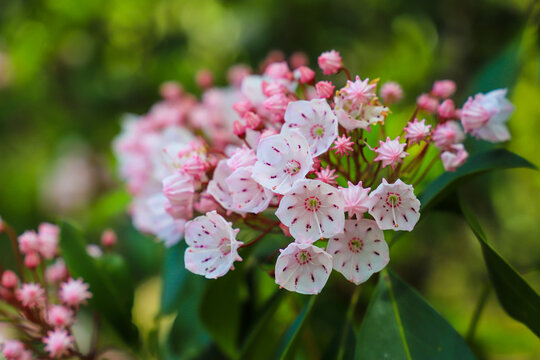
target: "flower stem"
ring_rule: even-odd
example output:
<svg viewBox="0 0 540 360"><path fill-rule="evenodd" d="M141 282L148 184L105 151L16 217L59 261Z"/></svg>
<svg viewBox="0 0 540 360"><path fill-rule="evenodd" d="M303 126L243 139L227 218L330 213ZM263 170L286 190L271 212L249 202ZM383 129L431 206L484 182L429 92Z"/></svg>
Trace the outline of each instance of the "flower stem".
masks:
<svg viewBox="0 0 540 360"><path fill-rule="evenodd" d="M354 311L358 302L359 297L360 293L362 287L357 286L352 295L350 303L346 314L342 337L340 342L339 350L335 360L342 360L344 356L345 350L345 346L347 339L350 327L352 326L354 319Z"/></svg>
<svg viewBox="0 0 540 360"><path fill-rule="evenodd" d="M476 329L480 318L487 302L487 300L491 291L491 286L489 282L486 282L482 290L479 295L476 306L473 313L466 335L465 339L469 342L473 340Z"/></svg>
<svg viewBox="0 0 540 360"><path fill-rule="evenodd" d="M3 222L4 230L8 236L10 240L13 252L14 253L18 271L22 281L24 281L24 274L22 257L19 250L18 245L17 236L15 231L10 225L5 222Z"/></svg>

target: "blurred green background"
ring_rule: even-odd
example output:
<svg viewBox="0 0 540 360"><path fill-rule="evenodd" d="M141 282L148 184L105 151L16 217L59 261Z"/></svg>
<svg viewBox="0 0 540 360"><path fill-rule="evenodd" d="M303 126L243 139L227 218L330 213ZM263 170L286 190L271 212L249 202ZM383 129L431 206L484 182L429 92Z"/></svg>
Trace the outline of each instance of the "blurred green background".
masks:
<svg viewBox="0 0 540 360"><path fill-rule="evenodd" d="M458 83L458 106L472 93L507 86L517 110L509 123L513 138L507 147L539 166L537 145L540 132L540 104L537 1L526 0L440 0L335 0L331 2L319 0L131 0L2 0L0 7L0 215L20 231L36 227L40 221L66 218L83 226L93 242L106 225L115 227L121 235L120 248L129 259L135 278L143 283L138 294L147 303L157 302L159 283L154 282L164 250L133 230L124 211L129 200L116 176L110 142L119 131L122 113L144 113L158 98L158 86L165 80L178 80L187 90L199 94L193 77L199 68L209 68L215 75L217 84L225 84L226 69L237 62L257 67L270 50L282 50L287 57L299 50L306 53L315 67L317 55L328 49L339 50L349 68L360 76L401 82L407 95L403 105L395 108L388 121L406 118L412 111L416 95L428 90L435 79L452 78ZM405 236L392 250L393 266L411 283L453 324L464 335L477 297L487 277L477 243L460 219L449 213L429 214L412 234ZM464 192L471 198L495 246L536 288L540 288L540 228L540 175L527 170L517 170L483 177L468 185ZM489 359L540 359L540 341L526 328L505 315L491 293L485 316L481 319L476 338L478 353ZM139 322L152 321L145 311L134 314ZM470 142L472 152L488 145Z"/></svg>

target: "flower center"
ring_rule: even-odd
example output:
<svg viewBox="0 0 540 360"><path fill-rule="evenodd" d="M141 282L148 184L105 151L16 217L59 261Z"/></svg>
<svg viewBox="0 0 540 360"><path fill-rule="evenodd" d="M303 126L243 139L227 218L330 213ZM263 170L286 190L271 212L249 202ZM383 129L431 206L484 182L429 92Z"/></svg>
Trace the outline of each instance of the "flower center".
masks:
<svg viewBox="0 0 540 360"><path fill-rule="evenodd" d="M219 248L223 255L228 255L231 251L231 243L229 239L227 238L222 238L219 244Z"/></svg>
<svg viewBox="0 0 540 360"><path fill-rule="evenodd" d="M313 139L321 139L324 135L325 131L323 127L321 125L317 124L318 125L314 125L310 130L310 133Z"/></svg>
<svg viewBox="0 0 540 360"><path fill-rule="evenodd" d="M401 197L399 194L390 192L387 195L386 200L386 204L392 208L397 207L401 204Z"/></svg>
<svg viewBox="0 0 540 360"><path fill-rule="evenodd" d="M309 210L307 211L315 212L319 210L321 206L321 201L316 197L313 196L306 199L305 200L305 209Z"/></svg>
<svg viewBox="0 0 540 360"><path fill-rule="evenodd" d="M351 252L358 253L362 250L363 246L363 242L360 238L356 237L352 237L348 244L348 247Z"/></svg>
<svg viewBox="0 0 540 360"><path fill-rule="evenodd" d="M301 169L301 163L295 160L289 160L286 164L284 168L284 172L290 175L296 175Z"/></svg>
<svg viewBox="0 0 540 360"><path fill-rule="evenodd" d="M310 262L311 261L311 257L310 253L306 250L300 250L295 256L295 257L297 261L300 265L304 265Z"/></svg>

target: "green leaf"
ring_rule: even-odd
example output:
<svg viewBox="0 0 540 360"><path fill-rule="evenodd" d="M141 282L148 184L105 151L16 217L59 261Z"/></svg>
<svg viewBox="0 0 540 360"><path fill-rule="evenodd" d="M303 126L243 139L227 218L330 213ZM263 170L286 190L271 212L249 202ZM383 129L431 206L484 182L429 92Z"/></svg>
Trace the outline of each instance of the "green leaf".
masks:
<svg viewBox="0 0 540 360"><path fill-rule="evenodd" d="M128 269L127 264L121 256L117 254L104 254L104 255L96 259L97 264L102 273L107 275L114 285L117 287L118 291L122 295L120 299L124 302L123 305L126 309L131 309L133 305L135 288L133 279Z"/></svg>
<svg viewBox="0 0 540 360"><path fill-rule="evenodd" d="M133 293L126 292L126 286L116 283L120 279L125 279L125 274L123 270L118 270L120 265L118 263L114 264L106 260L107 265L100 263L95 259L89 256L86 251L86 243L78 231L73 227L66 223L61 223L61 230L60 247L67 266L71 275L75 278L81 277L88 284L93 295L89 303L95 310L106 318L128 344L136 344L138 340L138 335L137 330L131 321L131 306L133 299ZM110 268L115 268L112 272Z"/></svg>
<svg viewBox="0 0 540 360"><path fill-rule="evenodd" d="M492 248L483 232L481 227L475 216L462 200L460 201L462 212L465 218L481 245L483 256L488 270L489 276L495 290L498 299L501 305L508 314L514 319L523 323L540 338L540 296L520 275L496 250Z"/></svg>
<svg viewBox="0 0 540 360"><path fill-rule="evenodd" d="M430 183L419 197L422 205L420 209L425 210L434 205L446 195L456 188L459 183L473 176L495 170L515 168L530 168L535 169L536 167L528 161L521 157L505 149L497 149L480 153L470 156L466 163L454 172L446 172Z"/></svg>
<svg viewBox="0 0 540 360"><path fill-rule="evenodd" d="M183 288L187 273L184 264L184 252L186 248L186 244L183 241L166 250L164 260L162 273L163 283L161 301L161 313L166 314L171 313L178 309L182 298Z"/></svg>
<svg viewBox="0 0 540 360"><path fill-rule="evenodd" d="M475 359L475 357L463 339L446 320L442 317L413 289L391 272L385 270L381 274L377 287L357 336L356 351L356 358L365 360L374 359L427 359L431 360L442 359Z"/></svg>
<svg viewBox="0 0 540 360"><path fill-rule="evenodd" d="M301 331L306 319L310 314L314 304L317 296L313 295L309 298L303 309L292 324L288 328L280 340L279 344L275 353L274 359L280 359L280 360L293 358L293 355L291 351Z"/></svg>

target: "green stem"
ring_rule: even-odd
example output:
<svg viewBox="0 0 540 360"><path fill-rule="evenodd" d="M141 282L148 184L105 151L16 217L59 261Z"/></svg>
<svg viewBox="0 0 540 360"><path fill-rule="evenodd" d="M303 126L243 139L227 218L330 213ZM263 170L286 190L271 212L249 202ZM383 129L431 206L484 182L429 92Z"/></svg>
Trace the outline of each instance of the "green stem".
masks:
<svg viewBox="0 0 540 360"><path fill-rule="evenodd" d="M473 341L474 336L478 323L486 304L491 290L491 285L487 281L478 297L477 303L472 316L466 335L465 339L469 342Z"/></svg>
<svg viewBox="0 0 540 360"><path fill-rule="evenodd" d="M345 325L344 325L342 337L340 341L339 350L335 360L342 360L344 356L345 352L345 347L350 327L352 326L354 319L354 314L359 297L361 288L363 288L357 285L352 295L351 299L346 315Z"/></svg>

